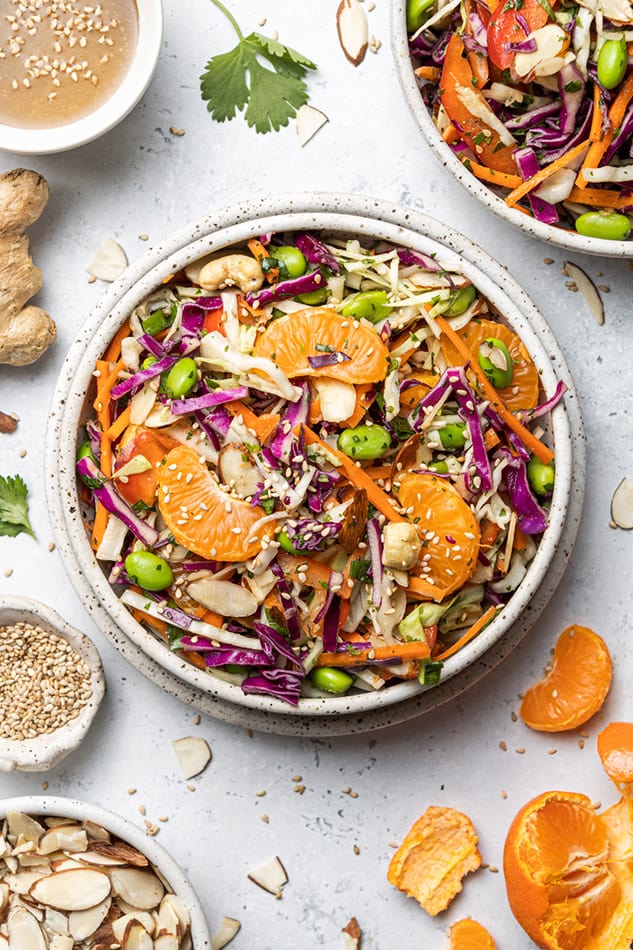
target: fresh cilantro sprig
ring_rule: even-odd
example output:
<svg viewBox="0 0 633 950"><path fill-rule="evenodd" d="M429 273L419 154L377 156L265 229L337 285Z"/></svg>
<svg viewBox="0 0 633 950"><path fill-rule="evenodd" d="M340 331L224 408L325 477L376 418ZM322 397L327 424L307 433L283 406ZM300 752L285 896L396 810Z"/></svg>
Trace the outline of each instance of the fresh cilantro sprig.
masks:
<svg viewBox="0 0 633 950"><path fill-rule="evenodd" d="M201 94L213 119L220 122L233 120L237 113L243 112L248 126L263 134L285 127L301 106L307 103L309 96L305 79L308 70L317 69L316 65L303 55L273 39L254 32L245 37L235 18L220 0L210 0L229 19L239 39L237 46L229 52L216 55L209 61L201 79Z"/></svg>
<svg viewBox="0 0 633 950"><path fill-rule="evenodd" d="M5 477L0 475L0 536L14 537L24 532L35 538L28 515L28 489L24 481L19 475Z"/></svg>

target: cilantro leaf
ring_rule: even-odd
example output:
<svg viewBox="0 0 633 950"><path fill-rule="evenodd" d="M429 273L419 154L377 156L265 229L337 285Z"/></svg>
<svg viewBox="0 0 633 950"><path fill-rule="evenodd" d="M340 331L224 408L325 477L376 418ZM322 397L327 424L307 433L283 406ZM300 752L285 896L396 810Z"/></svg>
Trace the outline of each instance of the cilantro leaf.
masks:
<svg viewBox="0 0 633 950"><path fill-rule="evenodd" d="M28 489L22 478L17 474L16 476L0 476L0 535L14 537L21 533L27 533L35 537L29 520L27 499Z"/></svg>
<svg viewBox="0 0 633 950"><path fill-rule="evenodd" d="M305 79L308 70L316 69L316 65L302 54L276 40L255 32L244 37L233 16L219 0L211 0L231 22L239 38L238 44L229 52L214 56L208 63L205 71L200 78L202 99L207 102L207 108L213 119L219 122L229 121L242 111L248 126L263 134L287 126L289 120L295 116L298 109L308 101L309 96Z"/></svg>

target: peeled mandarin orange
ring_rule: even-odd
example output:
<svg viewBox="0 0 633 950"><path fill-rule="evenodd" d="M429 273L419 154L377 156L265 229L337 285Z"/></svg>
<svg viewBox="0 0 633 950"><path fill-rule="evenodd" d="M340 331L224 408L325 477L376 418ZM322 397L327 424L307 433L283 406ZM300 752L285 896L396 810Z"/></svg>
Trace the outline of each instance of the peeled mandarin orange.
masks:
<svg viewBox="0 0 633 950"><path fill-rule="evenodd" d="M333 310L325 307L297 311L272 321L258 337L254 349L254 356L269 358L290 378L316 376L325 376L352 384L363 384L381 381L387 375L389 351L373 327L349 318L345 319ZM311 367L308 357L322 357L329 353L342 353L350 359L320 367Z"/></svg>
<svg viewBox="0 0 633 950"><path fill-rule="evenodd" d="M475 920L468 918L459 921L452 925L449 932L450 942L450 950L496 950L496 945L494 940L485 927Z"/></svg>
<svg viewBox="0 0 633 950"><path fill-rule="evenodd" d="M479 347L486 339L493 338L500 339L507 347L513 360L513 378L510 386L499 390L499 395L510 411L533 408L538 404L539 388L539 374L524 344L518 335L502 324L488 320L479 320L475 317L458 334L472 353L474 362L478 361ZM449 365L463 365L463 360L450 341L445 336L442 340L442 350Z"/></svg>
<svg viewBox="0 0 633 950"><path fill-rule="evenodd" d="M583 795L569 792L551 791L536 797L521 809L510 826L504 848L504 871L509 904L518 922L539 947L558 950L620 950L620 945L601 941L605 928L609 925L620 900L621 886L608 865L608 842L606 825L595 812L589 799Z"/></svg>
<svg viewBox="0 0 633 950"><path fill-rule="evenodd" d="M568 627L560 636L553 652L551 669L543 678L526 691L520 710L521 719L531 728L541 731L562 731L576 728L591 718L602 706L609 690L612 676L612 662L607 646L601 637L589 628L576 625Z"/></svg>
<svg viewBox="0 0 633 950"><path fill-rule="evenodd" d="M179 444L176 440L158 430L136 425L129 425L124 432L118 446L115 471L121 468L136 456L143 455L153 466L146 471L127 476L126 481L117 481L117 488L121 495L131 504L141 501L149 507L153 506L155 502L158 477L157 466L172 448Z"/></svg>
<svg viewBox="0 0 633 950"><path fill-rule="evenodd" d="M608 776L618 784L633 784L633 723L621 722L613 722L600 732L597 738L597 745L598 753L604 769Z"/></svg>
<svg viewBox="0 0 633 950"><path fill-rule="evenodd" d="M241 562L256 555L261 548L260 535L266 531L265 526L253 536L255 524L266 515L263 510L225 492L194 450L188 447L180 445L170 451L158 473L158 504L164 521L178 543L204 558L230 562Z"/></svg>
<svg viewBox="0 0 633 950"><path fill-rule="evenodd" d="M393 856L387 874L389 882L409 896L414 897L432 917L446 909L462 888L462 879L468 872L476 870L481 865L481 856L477 848L478 837L469 818L454 808L430 806L411 828L400 847Z"/></svg>
<svg viewBox="0 0 633 950"><path fill-rule="evenodd" d="M399 502L409 518L415 523L423 544L419 564L415 572L428 581L445 596L462 587L472 575L476 568L480 539L479 525L472 510L449 482L431 474L412 473L404 475L396 488Z"/></svg>

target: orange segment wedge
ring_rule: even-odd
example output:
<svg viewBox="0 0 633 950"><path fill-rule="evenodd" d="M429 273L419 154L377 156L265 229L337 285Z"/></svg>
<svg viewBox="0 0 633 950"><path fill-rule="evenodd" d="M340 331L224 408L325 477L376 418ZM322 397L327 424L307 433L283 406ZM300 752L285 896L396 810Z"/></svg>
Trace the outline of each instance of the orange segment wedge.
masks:
<svg viewBox="0 0 633 950"><path fill-rule="evenodd" d="M516 919L539 947L557 950L618 950L624 945L603 942L605 928L609 926L620 899L621 887L608 865L608 842L605 824L595 813L589 799L578 793L551 791L536 797L521 809L510 826L504 848L504 869L508 899Z"/></svg>
<svg viewBox="0 0 633 950"><path fill-rule="evenodd" d="M377 382L385 378L388 367L389 351L374 328L358 321L344 318L329 308L317 307L295 312L271 321L256 342L253 355L270 359L290 378L314 376L325 376L352 384L361 384ZM328 353L343 353L351 359L315 369L309 364L309 357L323 356Z"/></svg>
<svg viewBox="0 0 633 950"><path fill-rule="evenodd" d="M521 719L531 728L541 731L562 731L576 728L590 719L602 706L609 690L612 676L612 661L607 647L603 639L589 628L576 625L568 627L560 636L553 652L551 669L543 678L526 691L520 710Z"/></svg>
<svg viewBox="0 0 633 950"><path fill-rule="evenodd" d="M428 581L432 581L435 589L441 589L445 597L460 588L472 575L476 568L480 539L479 525L472 511L452 485L445 480L429 474L409 473L402 478L397 489L399 503L407 512L407 517L415 523L423 543L419 565L415 572Z"/></svg>
<svg viewBox="0 0 633 950"><path fill-rule="evenodd" d="M159 508L164 521L178 543L206 559L240 563L256 555L261 547L260 534L266 532L266 525L253 537L254 526L265 515L263 510L224 492L214 477L194 450L185 446L178 446L170 451L159 471L158 486Z"/></svg>
<svg viewBox="0 0 633 950"><path fill-rule="evenodd" d="M129 425L124 431L118 446L115 471L121 468L136 456L143 455L153 466L147 471L127 476L126 481L117 481L118 492L131 504L141 501L149 507L154 506L158 479L157 466L172 448L177 446L178 442L170 436L163 433L158 429L151 429L136 425Z"/></svg>
<svg viewBox="0 0 633 950"><path fill-rule="evenodd" d="M479 346L488 338L500 339L507 346L513 361L513 378L510 386L499 390L499 396L510 411L533 408L538 404L539 388L539 374L525 346L518 335L502 324L493 321L473 319L458 333L474 356L472 361L478 361ZM442 337L442 350L449 365L463 365L463 360L448 338Z"/></svg>
<svg viewBox="0 0 633 950"><path fill-rule="evenodd" d="M599 734L597 738L597 747L599 756L606 774L617 784L630 785L633 781L633 723L623 722L612 722L603 730Z"/></svg>
<svg viewBox="0 0 633 950"><path fill-rule="evenodd" d="M417 901L432 917L445 910L453 899L461 890L463 876L481 866L481 856L477 848L478 838L471 821L467 816L453 808L430 806L411 828L400 847L392 857L387 876L390 883Z"/></svg>
<svg viewBox="0 0 633 950"><path fill-rule="evenodd" d="M496 950L496 945L494 940L485 927L475 920L468 918L459 921L452 925L449 932L450 942L450 950Z"/></svg>

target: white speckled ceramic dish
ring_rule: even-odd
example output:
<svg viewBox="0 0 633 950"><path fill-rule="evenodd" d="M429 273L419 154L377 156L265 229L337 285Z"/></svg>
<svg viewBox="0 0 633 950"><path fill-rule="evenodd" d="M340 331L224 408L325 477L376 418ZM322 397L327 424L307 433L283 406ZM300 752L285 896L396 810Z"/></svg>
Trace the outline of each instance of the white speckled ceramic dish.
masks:
<svg viewBox="0 0 633 950"><path fill-rule="evenodd" d="M211 939L200 901L180 866L158 843L155 838L146 835L144 831L128 820L97 805L77 800L53 796L21 796L0 801L0 821L4 819L8 812L24 812L33 817L46 816L69 818L82 821L91 821L101 826L145 855L171 888L173 893L182 900L190 913L193 950L208 950L211 946Z"/></svg>
<svg viewBox="0 0 633 950"><path fill-rule="evenodd" d="M0 771L44 771L51 768L81 744L98 710L105 691L105 684L100 656L92 641L84 634L64 621L54 610L36 601L22 597L0 596L0 627L9 626L18 622L26 622L63 638L75 649L91 670L92 695L78 717L51 733L24 740L11 740L0 737Z"/></svg>
<svg viewBox="0 0 633 950"><path fill-rule="evenodd" d="M400 81L409 107L427 142L440 162L467 191L497 216L535 238L577 252L622 259L633 258L633 240L617 241L586 237L574 231L544 224L514 208L509 208L503 197L468 171L442 138L436 127L432 117L422 99L411 61L406 26L406 0L393 0L391 7L391 33L393 54Z"/></svg>
<svg viewBox="0 0 633 950"><path fill-rule="evenodd" d="M465 674L471 683L491 666L484 655L513 629L516 643L533 623L558 584L575 539L584 487L584 454L577 398L566 364L545 321L522 290L497 262L457 232L430 218L378 200L330 194L301 194L262 199L215 213L146 252L104 295L79 335L66 360L54 399L47 439L47 483L49 507L58 544L70 578L97 623L131 662L163 687L210 714L278 731L304 733L363 731L400 720L393 707L412 701L405 719L434 707L463 688L451 688L451 678ZM270 230L321 229L391 241L437 257L447 269L464 272L520 335L539 370L546 392L552 392L558 379L564 379L571 391L552 415L551 434L557 458L557 479L551 507L551 522L525 578L512 598L485 632L445 663L442 686L427 690L411 680L378 692L323 699L303 699L296 708L273 698L243 694L237 686L213 679L184 661L137 623L117 598L92 554L79 513L75 464L76 440L67 436L77 432L86 414L86 394L91 384L93 364L130 311L168 275L206 254ZM573 498L574 508L571 519L567 515Z"/></svg>

